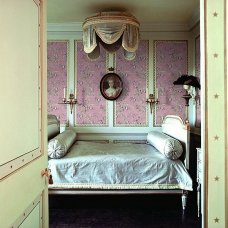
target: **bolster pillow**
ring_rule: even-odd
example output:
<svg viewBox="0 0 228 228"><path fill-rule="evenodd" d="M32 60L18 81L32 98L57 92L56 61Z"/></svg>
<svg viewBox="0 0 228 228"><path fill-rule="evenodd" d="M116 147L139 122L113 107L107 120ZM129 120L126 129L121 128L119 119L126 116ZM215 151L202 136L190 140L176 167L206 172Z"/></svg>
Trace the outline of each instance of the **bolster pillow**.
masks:
<svg viewBox="0 0 228 228"><path fill-rule="evenodd" d="M156 131L152 131L148 133L147 138L147 142L151 144L153 146L166 157L170 159L175 160L179 158L182 154L183 152L183 148L180 142L176 139L161 132Z"/></svg>
<svg viewBox="0 0 228 228"><path fill-rule="evenodd" d="M71 146L72 146L76 139L76 132L72 130L65 130L65 131L61 133L52 139L48 142L48 154L49 158L55 158L57 159L62 157L65 156Z"/></svg>
<svg viewBox="0 0 228 228"><path fill-rule="evenodd" d="M60 133L60 126L59 121L55 115L50 115L49 113L48 118L48 125L47 129L48 139L49 140L54 137Z"/></svg>

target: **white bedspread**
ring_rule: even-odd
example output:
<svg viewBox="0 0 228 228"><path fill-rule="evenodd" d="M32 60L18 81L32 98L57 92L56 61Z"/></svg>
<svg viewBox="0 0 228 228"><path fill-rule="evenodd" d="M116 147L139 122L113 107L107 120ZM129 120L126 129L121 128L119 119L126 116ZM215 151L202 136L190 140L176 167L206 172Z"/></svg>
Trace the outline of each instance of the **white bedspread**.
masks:
<svg viewBox="0 0 228 228"><path fill-rule="evenodd" d="M192 190L192 181L183 164L179 159L174 161L166 158L152 146L147 144L113 143L103 143L77 141L71 148L69 153L64 157L60 159L49 159L49 168L53 177L54 184L52 187L70 186L76 188L121 189L177 189Z"/></svg>

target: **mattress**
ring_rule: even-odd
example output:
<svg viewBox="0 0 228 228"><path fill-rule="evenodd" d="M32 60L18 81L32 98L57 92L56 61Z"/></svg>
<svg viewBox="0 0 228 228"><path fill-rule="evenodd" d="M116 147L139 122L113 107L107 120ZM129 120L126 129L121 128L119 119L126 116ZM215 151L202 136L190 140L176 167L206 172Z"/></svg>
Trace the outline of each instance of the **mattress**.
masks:
<svg viewBox="0 0 228 228"><path fill-rule="evenodd" d="M120 143L101 143L77 141L71 148L67 155L60 159L49 159L49 165L54 183L51 187L64 187L75 188L116 189L175 189L192 190L192 181L183 163L179 160L171 160L166 158L152 146L148 144Z"/></svg>

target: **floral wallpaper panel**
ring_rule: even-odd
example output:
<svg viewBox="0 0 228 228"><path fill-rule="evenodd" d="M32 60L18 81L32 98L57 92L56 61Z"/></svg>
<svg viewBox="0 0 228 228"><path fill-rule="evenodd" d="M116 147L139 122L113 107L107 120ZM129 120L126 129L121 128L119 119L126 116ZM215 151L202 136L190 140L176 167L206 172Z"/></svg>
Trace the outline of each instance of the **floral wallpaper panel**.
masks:
<svg viewBox="0 0 228 228"><path fill-rule="evenodd" d="M101 47L100 51L101 51L99 58L95 60L90 60L87 56L83 49L83 45L81 41L75 41L75 58L76 70L77 92L77 100L78 102L76 106L76 126L107 126L108 122L107 117L107 103L105 99L101 94L100 89L100 82L102 78L106 73L106 54L105 50Z"/></svg>
<svg viewBox="0 0 228 228"><path fill-rule="evenodd" d="M148 126L147 114L146 93L146 89L148 78L148 67L149 49L149 45L148 41L144 40L145 41L140 41L138 50L137 51L135 59L130 61L125 59L124 56L123 48L120 48L116 53L116 72L121 78L123 82L123 91L120 97L116 100L114 109L115 113L114 126L139 126Z"/></svg>
<svg viewBox="0 0 228 228"><path fill-rule="evenodd" d="M195 40L195 74L197 75L195 75L198 79L200 83L200 36L198 36ZM200 91L201 90L197 89L196 110L196 121L195 126L197 127L201 127L201 113L200 96Z"/></svg>
<svg viewBox="0 0 228 228"><path fill-rule="evenodd" d="M188 45L187 41L154 41L154 65L155 85L158 89L159 103L156 107L155 119L155 126L161 125L163 118L167 115L176 115L180 116L185 121L185 101L182 97L185 93L185 91L181 85L173 85L174 81L183 74L187 74L188 68Z"/></svg>
<svg viewBox="0 0 228 228"><path fill-rule="evenodd" d="M68 64L68 41L48 41L47 46L47 97L48 103L47 107L48 111L48 114L53 114L60 118L60 123L62 124L66 123L67 119L67 109L66 105L62 104L58 104L61 102L64 95L64 87L67 87L67 80L68 68L67 70Z"/></svg>

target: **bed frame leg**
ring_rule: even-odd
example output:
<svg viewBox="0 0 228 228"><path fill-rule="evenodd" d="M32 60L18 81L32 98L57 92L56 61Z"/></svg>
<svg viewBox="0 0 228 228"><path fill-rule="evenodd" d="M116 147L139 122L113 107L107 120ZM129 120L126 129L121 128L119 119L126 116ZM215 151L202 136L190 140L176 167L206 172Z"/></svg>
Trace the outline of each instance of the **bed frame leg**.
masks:
<svg viewBox="0 0 228 228"><path fill-rule="evenodd" d="M187 202L188 191L183 191L182 196L182 210L184 214L186 208Z"/></svg>

